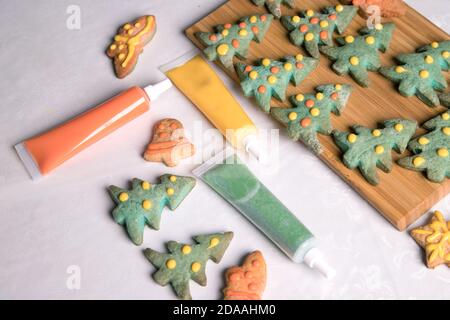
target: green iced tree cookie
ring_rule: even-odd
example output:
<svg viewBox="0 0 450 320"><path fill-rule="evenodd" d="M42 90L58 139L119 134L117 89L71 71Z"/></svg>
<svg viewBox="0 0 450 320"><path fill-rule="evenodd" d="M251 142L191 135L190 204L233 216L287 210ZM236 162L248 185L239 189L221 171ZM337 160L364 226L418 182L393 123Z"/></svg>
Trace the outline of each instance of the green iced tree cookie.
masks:
<svg viewBox="0 0 450 320"><path fill-rule="evenodd" d="M205 47L204 52L205 56L211 61L219 60L225 67L230 68L233 66L233 57L236 56L242 60L246 57L251 41L261 42L271 24L273 17L271 14L266 14L259 16L255 15L242 18L239 23L233 25L229 23L215 27L217 32L199 32L195 34Z"/></svg>
<svg viewBox="0 0 450 320"><path fill-rule="evenodd" d="M440 115L431 119L423 124L423 128L427 129L430 132L410 141L407 148L415 155L413 156L403 158L398 161L399 165L408 169L419 171L426 171L427 178L432 181L438 183L443 181L445 177L450 178L450 158L449 154L450 146L450 115L447 111Z"/></svg>
<svg viewBox="0 0 450 320"><path fill-rule="evenodd" d="M194 178L166 174L160 177L160 184L154 184L138 179L132 179L132 190L127 190L115 186L111 186L107 189L117 206L112 212L114 220L119 224L125 226L131 240L137 245L142 244L143 240L144 226L147 225L155 230L159 229L162 211L166 205L171 211L177 208L193 188L196 182Z"/></svg>
<svg viewBox="0 0 450 320"><path fill-rule="evenodd" d="M280 61L267 59L267 58L261 60L258 66L247 65L243 63L239 63L235 65L236 71L240 79L241 86L246 97L255 97L258 105L267 113L271 110L270 101L273 96L280 101L285 101L285 95L290 81L295 85L299 84L318 66L318 60L313 58L304 57L300 53L299 55L286 57Z"/></svg>
<svg viewBox="0 0 450 320"><path fill-rule="evenodd" d="M430 107L439 105L439 98L436 91L443 91L447 86L446 80L441 71L448 71L450 68L450 41L432 42L431 44L418 49L416 53L399 55L396 58L400 65L389 67L382 67L379 72L389 79L399 84L399 92L403 95L407 97L415 95Z"/></svg>
<svg viewBox="0 0 450 320"><path fill-rule="evenodd" d="M289 8L293 8L294 6L294 0L252 0L253 3L258 6L262 6L266 5L268 9L275 17L279 19L281 16L281 5L285 5L289 7Z"/></svg>
<svg viewBox="0 0 450 320"><path fill-rule="evenodd" d="M391 22L386 24L377 24L373 29L365 28L361 29L358 36L347 36L338 38L339 47L324 46L320 48L321 52L334 62L332 67L335 72L340 75L350 74L355 81L360 85L364 87L368 87L369 83L368 71L378 71L381 66L378 51L385 52L389 45L395 25Z"/></svg>
<svg viewBox="0 0 450 320"><path fill-rule="evenodd" d="M333 131L334 141L344 154L343 159L344 164L350 169L358 168L367 181L373 185L378 185L379 179L376 170L377 167L386 172L390 172L392 168L392 160L391 153L392 149L399 153L403 153L410 139L415 132L417 125L415 121L400 119L392 119L383 122L383 128L373 130L362 126L356 125L352 127L355 133Z"/></svg>
<svg viewBox="0 0 450 320"><path fill-rule="evenodd" d="M191 279L202 286L206 286L207 281L205 273L206 263L210 259L216 263L220 262L233 236L231 232L213 234L196 236L194 239L197 244L192 245L184 244L173 241L167 242L167 247L170 253L161 253L148 248L143 252L147 258L158 270L153 275L154 280L161 286L165 286L170 283L179 298L186 300L192 299L190 293L189 282Z"/></svg>
<svg viewBox="0 0 450 320"><path fill-rule="evenodd" d="M340 115L344 108L348 100L352 90L351 86L338 84L334 85L323 85L316 88L316 93L305 94L299 94L290 98L294 108L273 108L270 113L275 119L287 127L288 136L295 141L300 140L310 149L317 154L321 152L322 148L317 136L317 133L326 135L330 135L332 131L332 127L330 119L330 113Z"/></svg>
<svg viewBox="0 0 450 320"><path fill-rule="evenodd" d="M307 52L312 56L316 58L320 57L319 47L324 45L333 46L333 33L337 30L340 34L345 31L355 15L358 9L354 6L339 5L325 8L320 12L315 12L311 9L301 12L295 16L284 16L280 19L283 25L290 33L290 39L293 44L299 47L304 46Z"/></svg>

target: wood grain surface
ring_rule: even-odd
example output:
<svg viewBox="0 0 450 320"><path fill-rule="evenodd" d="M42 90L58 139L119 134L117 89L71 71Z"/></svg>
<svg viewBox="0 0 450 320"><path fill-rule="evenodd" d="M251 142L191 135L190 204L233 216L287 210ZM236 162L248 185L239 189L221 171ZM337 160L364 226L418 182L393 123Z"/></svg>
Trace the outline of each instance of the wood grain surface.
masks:
<svg viewBox="0 0 450 320"><path fill-rule="evenodd" d="M391 173L387 174L378 169L380 184L375 187L369 184L362 176L358 170L351 170L345 167L341 160L342 153L328 136L319 136L324 149L320 158L359 193L399 230L403 230L426 212L450 191L450 182L447 178L441 185L428 181L422 173L408 170L395 164ZM319 67L300 85L296 87L291 85L288 90L288 96L295 94L312 92L317 85L331 83L346 83L352 85L354 90L341 117L332 115L331 121L335 129L348 131L351 125L358 124L370 127L376 127L378 122L392 118L401 118L414 119L420 124L444 111L443 107L430 108L415 97L407 98L399 94L394 83L377 73L370 72L370 88L363 88L357 85L350 76L339 76L332 71L330 61L322 54ZM384 54L380 53L383 67L394 64L394 58L397 54L414 52L417 48L435 41L449 40L450 36L440 29L409 6L406 16L399 18L391 19L396 25L389 51ZM198 31L213 31L214 26L230 22L234 23L244 16L267 13L266 8L254 6L250 0L231 0L186 30L186 35L200 48L204 48L194 35ZM263 57L278 59L284 56L302 53L307 55L303 48L298 48L289 42L288 31L275 19L261 44L252 41L246 63L252 63ZM311 9L318 10L325 6L338 4L338 1L320 0L297 0L294 10L282 7L282 15L292 15L301 10ZM344 34L356 34L358 30L366 25L366 20L357 15ZM226 68L219 64L229 76L238 81L234 70ZM287 107L288 103L282 104L273 99L273 105L277 107ZM393 152L394 162L400 156ZM419 128L417 135L425 132ZM274 127L279 125L274 119ZM445 77L450 80L448 72ZM408 150L403 155L409 154Z"/></svg>

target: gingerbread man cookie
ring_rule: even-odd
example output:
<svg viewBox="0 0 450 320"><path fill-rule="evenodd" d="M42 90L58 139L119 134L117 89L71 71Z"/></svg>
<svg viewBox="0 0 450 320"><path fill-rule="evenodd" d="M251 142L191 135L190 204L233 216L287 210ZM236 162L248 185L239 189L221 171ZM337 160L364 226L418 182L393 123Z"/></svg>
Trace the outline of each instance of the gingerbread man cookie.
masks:
<svg viewBox="0 0 450 320"><path fill-rule="evenodd" d="M260 251L256 251L247 256L242 266L235 266L228 269L225 276L227 285L223 291L225 300L262 300L262 295L266 285L266 265L262 254Z"/></svg>
<svg viewBox="0 0 450 320"><path fill-rule="evenodd" d="M363 12L365 16L370 16L376 13L371 11L372 7L378 8L380 15L387 18L404 16L407 11L407 7L403 0L341 0L342 3L347 4L351 4L355 6L359 6Z"/></svg>
<svg viewBox="0 0 450 320"><path fill-rule="evenodd" d="M187 138L185 138L183 125L177 119L163 119L156 124L154 128L153 139L148 146L144 156L145 160L152 162L162 162L167 166L172 167L177 165L183 159L192 156L195 152L195 148L193 144L189 142Z"/></svg>
<svg viewBox="0 0 450 320"><path fill-rule="evenodd" d="M113 59L116 76L121 79L124 78L133 71L138 60L139 55L143 52L143 47L152 40L156 32L156 20L154 16L142 16L134 21L127 23L121 27L114 38L114 42L107 48L107 56Z"/></svg>

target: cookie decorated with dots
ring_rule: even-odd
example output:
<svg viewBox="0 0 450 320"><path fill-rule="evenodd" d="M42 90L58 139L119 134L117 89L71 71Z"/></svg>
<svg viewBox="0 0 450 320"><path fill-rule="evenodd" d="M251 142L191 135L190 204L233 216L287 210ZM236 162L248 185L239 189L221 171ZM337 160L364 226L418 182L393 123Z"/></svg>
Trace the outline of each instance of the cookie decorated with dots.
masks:
<svg viewBox="0 0 450 320"><path fill-rule="evenodd" d="M377 72L381 66L379 51L384 52L388 49L395 26L392 22L385 24L376 24L373 29L364 28L359 31L359 35L355 36L349 35L338 38L339 47L325 46L321 47L320 51L333 61L332 68L338 75L345 75L349 74L358 84L364 87L369 87L369 78L368 71Z"/></svg>
<svg viewBox="0 0 450 320"><path fill-rule="evenodd" d="M333 32L343 33L354 17L357 11L357 7L342 5L340 4L334 7L326 7L321 11L317 12L311 9L301 12L297 15L293 16L283 16L281 19L282 24L289 32L290 39L293 44L299 47L304 46L307 52L312 56L316 58L320 57L319 47L324 45L333 46Z"/></svg>
<svg viewBox="0 0 450 320"><path fill-rule="evenodd" d="M297 56L289 56L279 60L273 60L266 58L260 60L259 65L254 66L242 63L238 63L234 66L240 80L241 87L246 97L254 97L258 105L264 111L268 113L271 107L270 103L273 96L280 101L285 101L286 92L290 81L295 85L299 85L318 65L318 60L298 54Z"/></svg>
<svg viewBox="0 0 450 320"><path fill-rule="evenodd" d="M160 184L153 184L147 181L136 179L132 180L131 190L129 190L114 186L110 186L108 190L112 198L117 205L112 214L115 221L119 224L125 226L129 236L135 245L141 245L143 241L144 226L147 225L153 229L159 230L161 217L163 208L167 206L171 210L175 210L181 203L195 186L196 181L193 177L188 177L166 174L159 178Z"/></svg>
<svg viewBox="0 0 450 320"><path fill-rule="evenodd" d="M263 256L260 251L255 251L247 256L242 266L235 266L228 269L225 274L226 286L223 291L224 295L224 300L261 300L266 286L266 280L267 276L266 271L266 264Z"/></svg>
<svg viewBox="0 0 450 320"><path fill-rule="evenodd" d="M354 169L358 168L363 176L371 185L379 185L379 179L376 168L378 168L387 173L392 170L392 158L391 151L394 150L398 153L403 153L407 146L408 142L415 132L417 125L415 121L400 119L392 119L383 122L382 126L376 129L372 129L357 125L352 127L354 132L344 132L334 131L333 134L334 141L343 153L343 163L350 169Z"/></svg>
<svg viewBox="0 0 450 320"><path fill-rule="evenodd" d="M317 134L331 135L332 127L330 119L331 112L337 115L341 114L351 94L352 89L350 85L333 84L318 86L315 93L300 94L290 97L290 101L296 107L290 108L272 108L271 113L272 117L283 124L287 129L288 136L295 141L300 140L311 150L318 155L322 151L322 147L318 139Z"/></svg>
<svg viewBox="0 0 450 320"><path fill-rule="evenodd" d="M189 281L192 280L202 286L206 286L207 280L205 272L206 268L206 264L209 259L216 263L220 262L233 237L233 232L220 233L204 235L194 237L196 244L187 244L171 241L167 243L167 248L170 253L161 253L149 248L144 251L146 258L158 269L153 275L153 279L161 286L171 285L179 298L186 300L192 299L190 292Z"/></svg>
<svg viewBox="0 0 450 320"><path fill-rule="evenodd" d="M258 6L263 6L265 5L272 14L278 19L281 17L281 5L285 5L289 7L289 8L293 8L295 0L252 0L253 3Z"/></svg>
<svg viewBox="0 0 450 320"><path fill-rule="evenodd" d="M450 178L450 158L449 154L450 150L450 112L445 112L440 115L431 119L423 124L423 128L431 132L429 132L413 140L408 144L408 148L414 155L414 156L402 158L398 161L399 165L405 168L418 171L426 172L426 175L429 180L438 183L444 182L445 178Z"/></svg>
<svg viewBox="0 0 450 320"><path fill-rule="evenodd" d="M274 16L270 14L264 14L262 15L254 15L242 18L237 24L227 23L216 27L216 32L199 32L195 35L205 47L204 53L208 60L213 61L219 60L225 67L229 68L233 67L233 59L235 56L241 59L245 59L250 45L252 41L261 42L270 26Z"/></svg>
<svg viewBox="0 0 450 320"><path fill-rule="evenodd" d="M116 76L121 79L124 78L132 72L137 64L139 55L143 52L143 47L152 40L156 32L156 18L153 16L147 15L149 16L143 16L132 22L129 22L123 25L115 36L113 41L108 48L106 54L113 60Z"/></svg>
<svg viewBox="0 0 450 320"><path fill-rule="evenodd" d="M441 42L433 42L428 45L418 49L416 53L398 55L396 59L400 64L390 67L384 67L380 69L380 73L389 79L399 84L398 89L401 94L407 97L416 96L429 106L433 107L439 104L439 97L437 91L442 91L447 87L447 83L442 71L450 71L450 41L445 41Z"/></svg>

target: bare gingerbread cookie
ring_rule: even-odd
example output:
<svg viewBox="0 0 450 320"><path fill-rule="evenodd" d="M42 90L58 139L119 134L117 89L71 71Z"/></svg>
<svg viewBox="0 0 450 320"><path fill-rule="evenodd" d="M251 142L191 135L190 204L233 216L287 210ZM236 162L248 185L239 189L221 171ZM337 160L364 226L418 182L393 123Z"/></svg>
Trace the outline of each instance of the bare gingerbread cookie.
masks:
<svg viewBox="0 0 450 320"><path fill-rule="evenodd" d="M173 167L177 165L183 159L192 156L195 152L195 148L193 144L189 142L187 138L185 138L183 125L177 119L163 119L156 124L154 128L153 139L148 146L144 156L145 160L152 162L163 162L166 166Z"/></svg>

